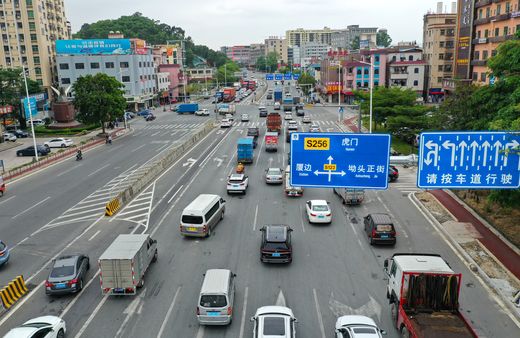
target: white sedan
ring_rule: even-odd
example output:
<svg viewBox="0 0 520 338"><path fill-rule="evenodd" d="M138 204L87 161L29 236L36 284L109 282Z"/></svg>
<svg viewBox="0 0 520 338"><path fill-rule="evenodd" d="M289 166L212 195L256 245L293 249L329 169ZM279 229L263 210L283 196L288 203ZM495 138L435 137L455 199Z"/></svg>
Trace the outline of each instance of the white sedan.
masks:
<svg viewBox="0 0 520 338"><path fill-rule="evenodd" d="M289 308L282 306L264 306L259 308L258 308L254 316L250 320L254 323L253 332L253 337L264 338L272 337L287 338L296 338L295 327L297 320L294 316L293 311Z"/></svg>
<svg viewBox="0 0 520 338"><path fill-rule="evenodd" d="M347 337L352 338L362 337L365 338L382 338L382 335L386 335L385 331L378 328L374 321L370 318L365 316L353 315L344 315L346 316L339 317L336 322L335 329L336 336L334 337L341 338Z"/></svg>
<svg viewBox="0 0 520 338"><path fill-rule="evenodd" d="M231 121L228 119L223 119L221 122L220 127L223 128L228 128L232 126L232 121Z"/></svg>
<svg viewBox="0 0 520 338"><path fill-rule="evenodd" d="M202 109L197 111L196 110L195 115L200 116L208 116L210 115L208 109Z"/></svg>
<svg viewBox="0 0 520 338"><path fill-rule="evenodd" d="M25 322L25 323L18 327L11 329L3 338L30 338L34 337L55 338L61 338L65 337L66 330L66 326L65 321L58 317L54 316L41 316L43 317L38 317Z"/></svg>
<svg viewBox="0 0 520 338"><path fill-rule="evenodd" d="M16 142L17 138L16 135L13 134L8 132L4 132L3 135L4 141L9 141Z"/></svg>
<svg viewBox="0 0 520 338"><path fill-rule="evenodd" d="M332 212L328 202L325 200L310 200L306 202L306 210L309 222L312 223L326 223L330 224L332 221Z"/></svg>
<svg viewBox="0 0 520 338"><path fill-rule="evenodd" d="M292 113L285 113L284 120L292 120L293 118Z"/></svg>
<svg viewBox="0 0 520 338"><path fill-rule="evenodd" d="M62 148L69 147L73 145L73 141L70 139L60 138L56 138L54 139L53 139L44 143L44 145L50 148Z"/></svg>
<svg viewBox="0 0 520 338"><path fill-rule="evenodd" d="M302 119L302 122L305 123L311 123L311 117L307 115L304 115Z"/></svg>
<svg viewBox="0 0 520 338"><path fill-rule="evenodd" d="M244 114L241 115L241 121L244 122L248 122L249 120L249 115L244 113Z"/></svg>

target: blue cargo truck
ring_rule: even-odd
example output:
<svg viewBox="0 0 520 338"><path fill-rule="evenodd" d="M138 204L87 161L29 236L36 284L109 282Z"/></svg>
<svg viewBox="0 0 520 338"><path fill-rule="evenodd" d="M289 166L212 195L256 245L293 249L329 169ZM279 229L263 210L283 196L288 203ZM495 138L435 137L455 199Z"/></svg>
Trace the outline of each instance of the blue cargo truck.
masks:
<svg viewBox="0 0 520 338"><path fill-rule="evenodd" d="M276 88L274 91L274 101L277 102L281 103L282 99L283 93L281 88Z"/></svg>
<svg viewBox="0 0 520 338"><path fill-rule="evenodd" d="M179 114L190 113L188 114L193 114L197 111L199 110L199 105L196 103L182 103L184 104L179 104L178 107L177 113Z"/></svg>
<svg viewBox="0 0 520 338"><path fill-rule="evenodd" d="M253 163L253 145L254 141L252 137L249 137L245 138L241 138L238 140L237 149L238 150L237 155L237 161L240 163Z"/></svg>
<svg viewBox="0 0 520 338"><path fill-rule="evenodd" d="M285 97L283 101L283 111L292 111L293 101L293 99L289 97Z"/></svg>

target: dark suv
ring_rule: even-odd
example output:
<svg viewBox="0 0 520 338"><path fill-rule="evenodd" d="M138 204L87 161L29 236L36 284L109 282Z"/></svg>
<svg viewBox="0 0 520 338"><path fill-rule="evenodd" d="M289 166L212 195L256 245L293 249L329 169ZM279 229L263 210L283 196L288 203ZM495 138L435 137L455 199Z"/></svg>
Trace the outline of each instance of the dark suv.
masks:
<svg viewBox="0 0 520 338"><path fill-rule="evenodd" d="M47 295L54 295L79 292L83 287L84 280L90 267L88 256L81 254L77 254L75 255L70 255L62 256L54 260L50 273L45 283L45 290Z"/></svg>
<svg viewBox="0 0 520 338"><path fill-rule="evenodd" d="M388 177L388 181L390 182L394 182L398 179L399 175L399 171L398 170L395 166L391 165L389 166Z"/></svg>
<svg viewBox="0 0 520 338"><path fill-rule="evenodd" d="M292 252L291 235L292 229L286 225L278 224L280 225L264 225L260 230L262 233L262 239L260 251L260 258L261 262L278 263L292 263Z"/></svg>
<svg viewBox="0 0 520 338"><path fill-rule="evenodd" d="M373 213L375 214L370 214L364 217L364 228L369 240L371 245L379 243L382 244L386 244L395 245L396 241L396 233L395 228L391 219L389 215L382 213Z"/></svg>

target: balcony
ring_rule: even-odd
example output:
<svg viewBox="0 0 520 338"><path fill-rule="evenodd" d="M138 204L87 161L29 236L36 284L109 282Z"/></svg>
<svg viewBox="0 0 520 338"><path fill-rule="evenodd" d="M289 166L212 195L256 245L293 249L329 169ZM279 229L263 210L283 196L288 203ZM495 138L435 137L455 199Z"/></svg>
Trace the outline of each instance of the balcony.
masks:
<svg viewBox="0 0 520 338"><path fill-rule="evenodd" d="M510 19L511 15L511 13L506 13L498 15L491 17L492 20L497 21L502 21Z"/></svg>
<svg viewBox="0 0 520 338"><path fill-rule="evenodd" d="M491 4L491 0L480 0L475 3L475 8L478 8Z"/></svg>
<svg viewBox="0 0 520 338"><path fill-rule="evenodd" d="M472 60L471 63L472 66L486 66L487 62L486 60Z"/></svg>
<svg viewBox="0 0 520 338"><path fill-rule="evenodd" d="M498 43L506 41L506 36L495 36L497 37L493 37L489 38L489 42L494 43Z"/></svg>
<svg viewBox="0 0 520 338"><path fill-rule="evenodd" d="M472 44L476 45L477 44L484 44L488 43L488 38L476 38L472 40Z"/></svg>
<svg viewBox="0 0 520 338"><path fill-rule="evenodd" d="M486 17L488 18L483 18L475 19L473 23L475 24L473 25L479 25L486 24L490 22L492 18L490 17Z"/></svg>

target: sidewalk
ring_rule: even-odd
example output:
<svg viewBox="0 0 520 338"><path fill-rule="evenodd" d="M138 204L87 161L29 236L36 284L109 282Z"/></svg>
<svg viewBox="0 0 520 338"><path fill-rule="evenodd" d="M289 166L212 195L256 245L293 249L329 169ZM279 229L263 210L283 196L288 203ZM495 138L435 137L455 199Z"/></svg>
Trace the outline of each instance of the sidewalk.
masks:
<svg viewBox="0 0 520 338"><path fill-rule="evenodd" d="M475 229L482 235L476 239L503 264L516 278L520 280L520 255L507 244L485 225L476 217L448 193L442 190L433 190L429 192L435 196L440 203L460 222L472 224Z"/></svg>

